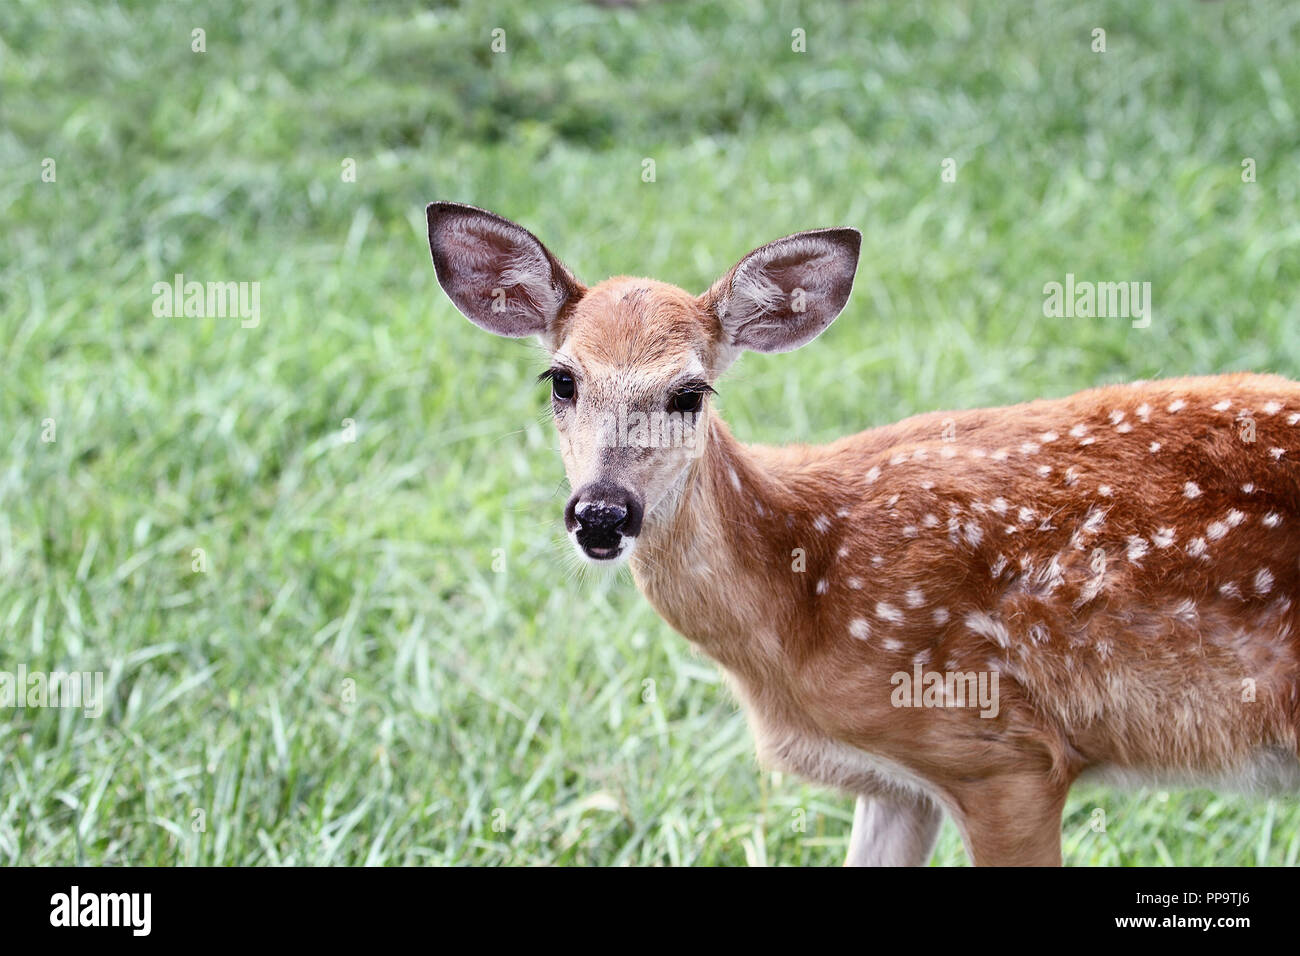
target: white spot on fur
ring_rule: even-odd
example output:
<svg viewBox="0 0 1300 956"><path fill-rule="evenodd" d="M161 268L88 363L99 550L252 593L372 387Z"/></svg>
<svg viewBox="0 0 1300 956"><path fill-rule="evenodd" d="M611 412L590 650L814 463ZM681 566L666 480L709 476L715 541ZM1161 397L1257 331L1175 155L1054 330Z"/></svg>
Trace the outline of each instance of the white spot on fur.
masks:
<svg viewBox="0 0 1300 956"><path fill-rule="evenodd" d="M1225 517L1224 522L1231 528L1235 528L1244 522L1245 518L1244 513L1236 509L1231 509Z"/></svg>
<svg viewBox="0 0 1300 956"><path fill-rule="evenodd" d="M1253 494L1255 490L1255 484L1248 482L1241 486L1241 491L1248 495Z"/></svg>
<svg viewBox="0 0 1300 956"><path fill-rule="evenodd" d="M1154 454L1158 452L1162 447L1161 443L1157 441L1152 441L1149 446L1149 451Z"/></svg>
<svg viewBox="0 0 1300 956"><path fill-rule="evenodd" d="M1020 447L1021 453L1026 456L1034 454L1039 451L1041 446L1032 442L1024 442Z"/></svg>
<svg viewBox="0 0 1300 956"><path fill-rule="evenodd" d="M1282 404L1276 401L1268 401L1262 408L1263 413L1270 416L1274 415L1282 409Z"/></svg>
<svg viewBox="0 0 1300 956"><path fill-rule="evenodd" d="M965 621L966 626L975 632L994 641L1002 648L1010 647L1010 636L1006 627L999 621L985 612L973 611L966 616Z"/></svg>
<svg viewBox="0 0 1300 956"><path fill-rule="evenodd" d="M1104 497L1113 497L1114 493L1113 488L1107 484L1101 484L1098 489L1098 494Z"/></svg>
<svg viewBox="0 0 1300 956"><path fill-rule="evenodd" d="M1186 402L1181 399L1176 399L1168 405L1167 410L1171 413L1176 413L1186 406Z"/></svg>
<svg viewBox="0 0 1300 956"><path fill-rule="evenodd" d="M1009 453L1007 449L999 449L991 455L991 459L998 461L1005 461L1009 457Z"/></svg>
<svg viewBox="0 0 1300 956"><path fill-rule="evenodd" d="M908 456L904 453L895 453L889 460L889 465L898 465L906 462Z"/></svg>
<svg viewBox="0 0 1300 956"><path fill-rule="evenodd" d="M882 601L876 604L875 611L878 618L893 623L900 623L903 619L903 614L898 608L891 604Z"/></svg>
<svg viewBox="0 0 1300 956"><path fill-rule="evenodd" d="M1069 433L1072 437L1081 438L1087 434L1088 426L1081 424L1076 424L1070 429Z"/></svg>
<svg viewBox="0 0 1300 956"><path fill-rule="evenodd" d="M950 617L949 611L946 608L940 607L933 611L932 619L934 624L940 626L947 623Z"/></svg>
<svg viewBox="0 0 1300 956"><path fill-rule="evenodd" d="M1094 534L1098 532L1104 524L1106 512L1093 507L1088 512L1082 527L1084 532L1088 534Z"/></svg>
<svg viewBox="0 0 1300 956"><path fill-rule="evenodd" d="M1218 540L1225 536L1229 529L1226 523L1219 521L1208 524L1206 536L1210 541Z"/></svg>
<svg viewBox="0 0 1300 956"><path fill-rule="evenodd" d="M1272 528L1278 527L1281 523L1281 516L1274 512L1270 512L1261 519L1263 524L1267 527Z"/></svg>
<svg viewBox="0 0 1300 956"><path fill-rule="evenodd" d="M990 506L993 511L998 514L1001 515L1005 514L1008 508L1008 504L1005 499L1001 497L997 497L991 502Z"/></svg>
<svg viewBox="0 0 1300 956"><path fill-rule="evenodd" d="M919 588L915 587L908 590L905 594L905 600L908 606L912 608L918 608L924 604L924 592Z"/></svg>
<svg viewBox="0 0 1300 956"><path fill-rule="evenodd" d="M863 582L861 578L855 577L849 577L846 582L847 587L856 590L861 590L863 586Z"/></svg>
<svg viewBox="0 0 1300 956"><path fill-rule="evenodd" d="M1231 401L1227 400L1223 400L1212 405L1213 410L1220 412L1228 410L1231 406Z"/></svg>
<svg viewBox="0 0 1300 956"><path fill-rule="evenodd" d="M916 538L919 534L918 528L914 525L907 525L902 528L902 536L909 538Z"/></svg>
<svg viewBox="0 0 1300 956"><path fill-rule="evenodd" d="M1130 562L1135 564L1139 564L1141 560L1147 553L1149 549L1148 542L1143 538L1137 535L1128 537L1127 542L1127 556Z"/></svg>
<svg viewBox="0 0 1300 956"><path fill-rule="evenodd" d="M1144 423L1148 422L1149 420L1151 408L1149 404L1143 402L1136 410L1136 414L1140 421Z"/></svg>
<svg viewBox="0 0 1300 956"><path fill-rule="evenodd" d="M1021 507L1018 512L1019 520L1023 523L1027 523L1032 522L1035 516L1035 512L1031 509L1027 507Z"/></svg>
<svg viewBox="0 0 1300 956"><path fill-rule="evenodd" d="M1054 431L1048 431L1040 434L1040 441L1045 444L1056 441L1059 437L1058 433Z"/></svg>
<svg viewBox="0 0 1300 956"><path fill-rule="evenodd" d="M1132 431L1133 427L1131 423L1123 422L1116 427L1116 431L1119 433L1127 433Z"/></svg>
<svg viewBox="0 0 1300 956"><path fill-rule="evenodd" d="M881 470L879 466L873 466L866 474L865 479L868 484L872 484L878 480L881 474Z"/></svg>
<svg viewBox="0 0 1300 956"><path fill-rule="evenodd" d="M1109 418L1110 422L1117 425L1125 419L1125 411L1118 409L1110 411Z"/></svg>
<svg viewBox="0 0 1300 956"><path fill-rule="evenodd" d="M1239 587L1235 582L1227 582L1219 587L1219 593L1226 597L1241 598L1241 593Z"/></svg>
<svg viewBox="0 0 1300 956"><path fill-rule="evenodd" d="M1294 426L1300 423L1300 413L1291 413L1287 418L1287 424Z"/></svg>
<svg viewBox="0 0 1300 956"><path fill-rule="evenodd" d="M729 468L729 476L732 484L737 491L741 491L741 485L739 477L734 468Z"/></svg>
<svg viewBox="0 0 1300 956"><path fill-rule="evenodd" d="M1256 573L1254 577L1254 588L1256 593L1262 596L1266 594L1272 589L1274 582L1274 577L1270 570L1266 568L1260 568Z"/></svg>
<svg viewBox="0 0 1300 956"><path fill-rule="evenodd" d="M1189 499L1194 499L1200 496L1202 492L1198 484L1192 481L1185 482L1183 492L1185 497Z"/></svg>
<svg viewBox="0 0 1300 956"><path fill-rule="evenodd" d="M1176 538L1176 533L1174 528L1168 527L1159 528L1151 538L1153 545L1158 548L1163 549L1172 546Z"/></svg>
<svg viewBox="0 0 1300 956"><path fill-rule="evenodd" d="M933 513L927 513L922 520L922 525L927 528L933 528L938 526L939 520Z"/></svg>
<svg viewBox="0 0 1300 956"><path fill-rule="evenodd" d="M818 595L827 593L829 587L828 582L824 578L818 581L816 588L816 592Z"/></svg>
<svg viewBox="0 0 1300 956"><path fill-rule="evenodd" d="M1092 435L1082 439L1079 443L1080 446L1088 446L1095 443L1096 439Z"/></svg>
<svg viewBox="0 0 1300 956"><path fill-rule="evenodd" d="M902 642L893 638L888 638L883 643L884 649L891 652L896 652L901 650L903 646Z"/></svg>
<svg viewBox="0 0 1300 956"><path fill-rule="evenodd" d="M1270 455L1275 460L1280 460L1286 453L1285 449L1278 447L1270 448Z"/></svg>
<svg viewBox="0 0 1300 956"><path fill-rule="evenodd" d="M1064 483L1068 486L1072 486L1077 483L1079 476L1077 469L1072 466L1067 469L1064 478Z"/></svg>
<svg viewBox="0 0 1300 956"><path fill-rule="evenodd" d="M1200 537L1196 537L1190 540L1186 549L1189 554L1194 557L1201 557L1205 555L1207 550L1207 544L1204 538Z"/></svg>
<svg viewBox="0 0 1300 956"><path fill-rule="evenodd" d="M820 533L825 533L830 527L830 520L824 515L819 515L814 519L813 524L814 528Z"/></svg>
<svg viewBox="0 0 1300 956"><path fill-rule="evenodd" d="M1038 475L1042 477L1046 477L1050 475L1052 469L1050 465L1041 465L1037 470Z"/></svg>
<svg viewBox="0 0 1300 956"><path fill-rule="evenodd" d="M869 622L865 619L861 618L856 618L849 624L849 632L854 638L865 641L869 639L871 634L871 630Z"/></svg>

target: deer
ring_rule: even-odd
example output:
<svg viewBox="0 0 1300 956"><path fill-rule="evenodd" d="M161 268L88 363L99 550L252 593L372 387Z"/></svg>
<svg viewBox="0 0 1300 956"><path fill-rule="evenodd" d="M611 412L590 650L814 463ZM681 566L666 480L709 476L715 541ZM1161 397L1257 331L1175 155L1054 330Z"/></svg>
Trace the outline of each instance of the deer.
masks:
<svg viewBox="0 0 1300 956"><path fill-rule="evenodd" d="M564 532L586 563L629 567L636 586L665 622L718 665L746 715L760 762L856 798L846 865L926 865L947 813L974 866L1060 866L1062 813L1074 782L1200 786L1288 794L1300 787L1300 608L1300 384L1274 374L1234 373L1115 384L1006 407L928 412L819 446L744 444L734 437L716 410L717 381L742 352L788 352L817 338L847 306L857 271L862 234L851 228L815 229L780 238L748 253L700 295L653 279L617 276L587 287L527 229L484 209L452 201L427 206L428 240L438 282L455 307L474 324L499 336L537 339L550 359L545 371L561 457L572 493L563 511ZM633 416L672 418L676 428L610 427Z"/></svg>

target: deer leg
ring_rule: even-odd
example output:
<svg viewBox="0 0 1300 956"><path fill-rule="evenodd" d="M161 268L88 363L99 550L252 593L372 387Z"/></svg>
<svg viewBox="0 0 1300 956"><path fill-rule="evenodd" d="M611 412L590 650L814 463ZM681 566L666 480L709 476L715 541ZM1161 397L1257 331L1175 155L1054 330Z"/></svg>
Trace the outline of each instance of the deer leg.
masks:
<svg viewBox="0 0 1300 956"><path fill-rule="evenodd" d="M919 795L913 798L892 795L885 797L858 796L845 866L921 866L927 863L933 850L942 819L942 811L931 799Z"/></svg>
<svg viewBox="0 0 1300 956"><path fill-rule="evenodd" d="M958 824L963 833L968 852L975 866L1061 866L1061 816L1069 786L1038 775L1021 774L981 780L957 793L956 798L961 814Z"/></svg>

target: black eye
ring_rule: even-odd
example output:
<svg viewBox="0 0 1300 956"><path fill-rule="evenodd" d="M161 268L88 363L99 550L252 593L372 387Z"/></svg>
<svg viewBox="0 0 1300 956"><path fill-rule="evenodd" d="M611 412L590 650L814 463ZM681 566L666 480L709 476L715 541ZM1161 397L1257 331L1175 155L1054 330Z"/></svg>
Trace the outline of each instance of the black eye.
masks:
<svg viewBox="0 0 1300 956"><path fill-rule="evenodd" d="M575 393L575 381L569 374L557 371L551 375L553 397L558 400L568 400L573 398Z"/></svg>
<svg viewBox="0 0 1300 956"><path fill-rule="evenodd" d="M693 413L698 411L701 405L704 393L700 391L682 391L674 395L671 401L671 410L680 413Z"/></svg>

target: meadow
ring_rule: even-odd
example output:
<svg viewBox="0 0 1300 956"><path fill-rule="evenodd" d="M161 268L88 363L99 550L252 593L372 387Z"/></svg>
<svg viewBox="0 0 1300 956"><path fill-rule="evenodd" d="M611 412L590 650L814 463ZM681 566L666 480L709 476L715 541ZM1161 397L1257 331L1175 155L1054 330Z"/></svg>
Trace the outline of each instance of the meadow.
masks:
<svg viewBox="0 0 1300 956"><path fill-rule="evenodd" d="M628 578L576 571L559 519L567 495L535 348L475 330L438 290L425 239L424 204L448 198L485 206L528 226L584 279L642 273L700 291L754 245L803 228L852 224L864 234L856 291L845 313L815 344L792 355L746 356L719 386L721 412L744 441L821 441L923 411L1015 402L1119 380L1246 369L1300 376L1300 6L1279 2L654 3L617 9L582 3L176 3L9 0L0 12L0 669L103 671L103 716L56 708L0 711L0 864L473 864L836 865L842 860L852 814L851 798L757 768L744 720L713 667L655 615ZM1063 827L1067 865L1294 865L1300 858L1300 799L1084 787L1073 792ZM1066 278L1152 283L1152 321L1045 316L1043 285ZM158 314L154 287L175 278L258 285L258 317ZM957 831L946 822L934 864L966 865Z"/></svg>

